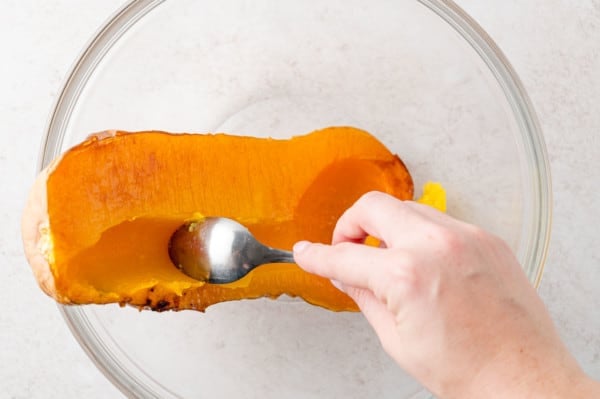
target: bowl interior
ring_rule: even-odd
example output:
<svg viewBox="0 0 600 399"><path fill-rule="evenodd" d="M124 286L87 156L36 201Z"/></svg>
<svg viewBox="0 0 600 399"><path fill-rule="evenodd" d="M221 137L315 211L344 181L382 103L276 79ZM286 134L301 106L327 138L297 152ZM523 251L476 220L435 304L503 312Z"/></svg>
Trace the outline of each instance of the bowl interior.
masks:
<svg viewBox="0 0 600 399"><path fill-rule="evenodd" d="M532 281L539 279L548 232L540 218L548 217L544 149L526 100L499 57L455 10L440 2L339 0L282 2L270 0L204 2L181 0L176 2L142 1L124 8L101 32L84 55L68 83L53 115L43 156L43 164L93 132L109 129L184 132L218 132L284 138L332 125L351 125L370 131L405 161L418 187L429 180L441 181L448 192L448 213L481 226L503 237L517 254ZM120 388L132 395L164 397L343 397L418 398L430 396L383 353L375 336L360 314L332 313L297 301L264 299L215 305L206 312L152 313L114 306L93 306L64 309L67 320L83 346Z"/></svg>

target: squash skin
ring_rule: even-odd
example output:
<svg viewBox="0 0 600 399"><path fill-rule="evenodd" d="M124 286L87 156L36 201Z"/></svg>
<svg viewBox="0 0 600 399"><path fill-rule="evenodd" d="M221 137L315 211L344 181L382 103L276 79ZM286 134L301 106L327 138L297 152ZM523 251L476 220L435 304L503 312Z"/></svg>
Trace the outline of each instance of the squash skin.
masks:
<svg viewBox="0 0 600 399"><path fill-rule="evenodd" d="M365 131L347 127L334 127L286 140L263 139L224 135L193 135L158 132L106 132L92 137L70 150L40 174L33 188L23 219L23 237L26 254L42 290L64 304L117 303L156 310L185 309L205 310L207 306L224 301L288 295L301 297L307 302L335 311L357 311L356 304L327 280L307 273L294 265L266 265L256 269L239 282L222 285L204 284L179 275L175 268L161 261L137 284L132 283L125 290L109 289L110 280L95 285L92 277L102 280L103 265L93 263L101 252L93 252L105 239L107 247L119 241L115 237L128 237L143 226L163 226L155 233L166 236L187 218L198 212L208 216L224 216L234 218L247 225L260 240L270 245L289 249L298 240L329 242L335 222L342 212L365 192L374 190L383 191L405 200L413 199L413 182L403 162ZM110 269L116 282L128 266L128 260L110 260L120 264ZM233 165L227 165L218 154L237 154ZM136 258L137 253L125 245L123 258ZM129 227L128 234L116 231ZM157 252L154 259L163 256Z"/></svg>

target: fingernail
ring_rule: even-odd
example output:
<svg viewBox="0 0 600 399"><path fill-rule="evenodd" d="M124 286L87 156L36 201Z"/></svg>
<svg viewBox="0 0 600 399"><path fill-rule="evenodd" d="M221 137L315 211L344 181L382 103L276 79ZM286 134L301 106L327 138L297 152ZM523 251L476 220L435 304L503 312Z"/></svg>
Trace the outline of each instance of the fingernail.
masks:
<svg viewBox="0 0 600 399"><path fill-rule="evenodd" d="M339 290L343 292L345 292L343 284L336 280L332 279L331 281L330 279L331 284Z"/></svg>
<svg viewBox="0 0 600 399"><path fill-rule="evenodd" d="M310 242L308 241L298 241L293 247L293 252L296 253L300 253L307 248L310 244Z"/></svg>

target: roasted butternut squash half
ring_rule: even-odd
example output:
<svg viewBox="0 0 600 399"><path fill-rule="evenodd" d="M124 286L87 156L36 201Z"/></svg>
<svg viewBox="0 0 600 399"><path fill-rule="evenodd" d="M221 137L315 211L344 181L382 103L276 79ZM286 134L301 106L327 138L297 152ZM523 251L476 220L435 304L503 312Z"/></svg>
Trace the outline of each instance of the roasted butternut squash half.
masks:
<svg viewBox="0 0 600 399"><path fill-rule="evenodd" d="M275 298L283 294L302 298L309 303L337 311L357 311L355 303L323 278L309 274L292 264L272 264L259 267L236 283L217 285L195 281L178 270L169 259L168 242L171 235L184 221L196 215L229 217L243 223L262 243L289 250L298 239L329 243L337 218L366 191L383 191L405 200L413 199L413 181L403 162L369 133L350 127L333 127L285 140L267 139L219 134L171 134L155 131L128 133L115 131L93 136L65 153L40 174L32 190L23 218L23 238L26 255L42 290L63 304L117 303L158 310L203 309L218 302L263 297Z"/></svg>

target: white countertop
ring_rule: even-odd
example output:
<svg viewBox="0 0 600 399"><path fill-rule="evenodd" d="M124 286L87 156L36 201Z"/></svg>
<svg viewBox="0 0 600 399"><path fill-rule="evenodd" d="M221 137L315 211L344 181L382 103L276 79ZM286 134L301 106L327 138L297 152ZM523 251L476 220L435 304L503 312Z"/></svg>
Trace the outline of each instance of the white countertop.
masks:
<svg viewBox="0 0 600 399"><path fill-rule="evenodd" d="M600 177L600 18L600 2L596 0L503 0L458 0L459 4L482 25L505 53L522 79L537 111L545 136L553 174L554 214L552 241L540 292L568 346L586 371L596 379L600 379L600 249L596 232L600 224L600 190L596 187ZM97 398L120 397L119 393L95 367L70 333L54 303L40 291L23 256L20 238L20 218L27 192L33 181L39 148L46 121L67 72L90 37L121 4L122 0L76 2L67 0L38 1L32 0L5 0L0 18L0 48L3 52L0 67L0 119L4 127L0 137L0 178L3 194L1 198L0 261L6 271L0 283L4 307L0 316L0 398Z"/></svg>

